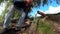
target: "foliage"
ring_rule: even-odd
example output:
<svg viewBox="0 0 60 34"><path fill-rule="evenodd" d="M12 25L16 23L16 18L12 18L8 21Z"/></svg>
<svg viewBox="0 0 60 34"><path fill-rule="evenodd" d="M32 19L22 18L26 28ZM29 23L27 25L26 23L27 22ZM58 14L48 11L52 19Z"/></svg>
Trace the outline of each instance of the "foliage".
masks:
<svg viewBox="0 0 60 34"><path fill-rule="evenodd" d="M0 21L3 22L5 18L5 14L9 11L8 8L11 4L11 2L7 2L6 6L3 12L2 11L2 15L0 15ZM20 15L18 11L19 10L16 10L13 16L13 19L16 19L20 17Z"/></svg>
<svg viewBox="0 0 60 34"><path fill-rule="evenodd" d="M2 14L0 16L1 17L0 21L4 21L5 15L8 11L8 7L12 4L9 2L8 1L4 10L3 12L2 10Z"/></svg>
<svg viewBox="0 0 60 34"><path fill-rule="evenodd" d="M16 10L13 16L13 19L18 19L21 15L18 10Z"/></svg>
<svg viewBox="0 0 60 34"><path fill-rule="evenodd" d="M0 3L4 1L2 0L0 0Z"/></svg>

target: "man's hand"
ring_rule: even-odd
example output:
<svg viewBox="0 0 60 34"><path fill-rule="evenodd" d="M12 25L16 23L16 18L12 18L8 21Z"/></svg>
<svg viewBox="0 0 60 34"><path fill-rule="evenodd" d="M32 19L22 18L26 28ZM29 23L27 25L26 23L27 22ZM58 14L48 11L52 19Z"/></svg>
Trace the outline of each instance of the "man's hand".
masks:
<svg viewBox="0 0 60 34"><path fill-rule="evenodd" d="M38 11L37 12L37 13L44 17L47 15L43 13L44 12Z"/></svg>

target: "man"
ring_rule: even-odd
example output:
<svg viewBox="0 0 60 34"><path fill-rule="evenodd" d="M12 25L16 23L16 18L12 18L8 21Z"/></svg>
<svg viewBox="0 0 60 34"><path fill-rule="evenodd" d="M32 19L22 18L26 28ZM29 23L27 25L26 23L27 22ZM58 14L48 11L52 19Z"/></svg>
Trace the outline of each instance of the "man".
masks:
<svg viewBox="0 0 60 34"><path fill-rule="evenodd" d="M22 25L24 22L25 18L26 18L29 11L32 3L34 1L32 0L13 0L13 5L12 5L9 7L9 11L6 16L3 27L6 29L8 29L9 21L10 23L11 18L13 15L15 11L15 9L18 9L21 14L22 14L20 18L19 17L18 25L17 23L16 27L23 27L23 25Z"/></svg>

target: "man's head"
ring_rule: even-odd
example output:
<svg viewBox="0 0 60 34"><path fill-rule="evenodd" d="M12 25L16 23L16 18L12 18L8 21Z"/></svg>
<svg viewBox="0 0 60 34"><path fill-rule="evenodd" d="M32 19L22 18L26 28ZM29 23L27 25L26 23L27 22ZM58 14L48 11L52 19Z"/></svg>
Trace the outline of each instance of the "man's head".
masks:
<svg viewBox="0 0 60 34"><path fill-rule="evenodd" d="M34 1L32 0L24 0L28 3L32 3Z"/></svg>
<svg viewBox="0 0 60 34"><path fill-rule="evenodd" d="M33 0L24 0L26 4L32 4L33 2Z"/></svg>

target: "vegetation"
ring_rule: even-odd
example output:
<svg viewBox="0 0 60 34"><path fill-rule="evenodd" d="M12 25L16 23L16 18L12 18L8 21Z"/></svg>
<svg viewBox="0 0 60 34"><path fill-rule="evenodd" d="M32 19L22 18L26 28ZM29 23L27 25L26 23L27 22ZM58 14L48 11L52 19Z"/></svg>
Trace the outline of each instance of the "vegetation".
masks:
<svg viewBox="0 0 60 34"><path fill-rule="evenodd" d="M52 21L48 21L48 20L43 22L42 19L43 18L37 18L35 23L37 24L37 27L36 27L39 32L39 34L53 34L54 32L53 33L53 28L54 28L52 23L50 22Z"/></svg>
<svg viewBox="0 0 60 34"><path fill-rule="evenodd" d="M4 1L2 0L0 0L0 3Z"/></svg>

